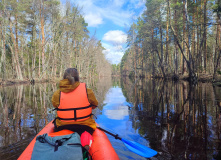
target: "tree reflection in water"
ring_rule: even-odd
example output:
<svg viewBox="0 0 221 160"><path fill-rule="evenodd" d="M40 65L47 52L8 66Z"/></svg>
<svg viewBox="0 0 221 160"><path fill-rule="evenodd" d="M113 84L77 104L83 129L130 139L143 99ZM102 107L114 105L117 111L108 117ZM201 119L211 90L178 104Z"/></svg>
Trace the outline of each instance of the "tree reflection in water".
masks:
<svg viewBox="0 0 221 160"><path fill-rule="evenodd" d="M132 133L138 131L140 137L144 137L152 149L157 150L160 154L155 157L158 159L221 159L221 88L213 86L208 83L199 83L195 86L191 86L186 82L175 83L170 81L150 80L138 80L132 81L123 77L122 79L117 78L112 80L110 79L90 80L85 80L89 88L92 88L99 102L98 110L93 111L95 115L107 116L105 121L112 125L112 121L117 121L115 123L132 125L134 131L127 131L127 126L122 127L122 131L116 130L121 134L123 134L128 137L132 134L137 138L137 135ZM51 98L54 91L57 90L58 84L52 84L21 85L17 86L5 87L0 88L0 155L1 159L17 159L18 157L38 132L50 121L55 117L55 113L51 104ZM105 96L112 86L120 88L124 95L120 95L126 103L120 106L114 106L115 102L106 104L105 100ZM118 146L121 156L131 157L129 151L123 150L122 145L118 142L113 141L114 146ZM129 118L120 118L116 113ZM129 120L131 123L124 122ZM112 119L108 118L108 114ZM130 134L125 133L130 132Z"/></svg>
<svg viewBox="0 0 221 160"><path fill-rule="evenodd" d="M52 116L53 117L50 99L51 95L55 89L56 84L53 85L40 84L36 85L24 85L5 87L0 88L0 105L1 103L0 112L0 157L3 159L17 159L18 157L32 139L48 122L48 120L52 120Z"/></svg>
<svg viewBox="0 0 221 160"><path fill-rule="evenodd" d="M51 83L37 84L33 85L20 85L4 87L0 87L0 159L8 160L12 160L17 159L30 142L41 129L49 122L55 118L55 112L53 107L51 103L51 98L53 94L58 88L58 84L54 83L50 84ZM111 86L111 79L104 80L98 81L88 79L86 80L87 86L93 89L98 100L101 105L107 91ZM96 114L99 114L99 109Z"/></svg>
<svg viewBox="0 0 221 160"><path fill-rule="evenodd" d="M127 101L132 103L134 105L130 109L130 118L133 123L133 128L139 130L139 134L149 141L150 147L162 153L156 157L160 159L221 159L221 142L220 138L221 134L221 88L213 86L209 83L199 83L195 86L191 86L186 82L175 83L170 81L162 81L150 80L146 81L140 80L133 82L128 79L122 79L122 88Z"/></svg>

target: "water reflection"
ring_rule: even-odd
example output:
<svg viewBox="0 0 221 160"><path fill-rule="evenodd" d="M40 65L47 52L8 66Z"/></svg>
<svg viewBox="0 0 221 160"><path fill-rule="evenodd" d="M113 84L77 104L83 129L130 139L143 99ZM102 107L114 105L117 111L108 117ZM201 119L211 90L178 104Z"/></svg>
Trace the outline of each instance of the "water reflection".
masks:
<svg viewBox="0 0 221 160"><path fill-rule="evenodd" d="M110 119L123 120L125 116L128 116L129 114L128 106L124 105L124 104L126 101L125 97L123 95L121 88L117 87L113 88L111 88L106 95L106 97L103 103L107 104L103 108L103 113L106 117Z"/></svg>
<svg viewBox="0 0 221 160"><path fill-rule="evenodd" d="M58 84L54 83L43 83L45 84L27 85L21 85L5 87L0 87L0 159L9 160L16 160L34 137L47 123L55 118L55 112L53 109L51 102L51 98L53 94L58 88ZM94 80L85 80L88 87L93 89L98 100L101 105L105 95L108 90L111 86L111 79L107 79L105 80L96 81ZM100 110L95 110L95 114L100 114Z"/></svg>
<svg viewBox="0 0 221 160"><path fill-rule="evenodd" d="M30 141L45 125L48 121L52 119L52 114L50 102L50 96L53 91L56 87L53 85L49 85L44 84L38 85L33 86L23 85L7 87L0 88L0 105L1 103L0 112L0 155L1 159L16 159L24 149Z"/></svg>
<svg viewBox="0 0 221 160"><path fill-rule="evenodd" d="M138 131L140 135L149 141L150 147L161 152L161 155L156 156L159 159L221 159L221 142L220 138L221 130L221 92L220 88L212 86L211 84L205 83L200 83L194 87L190 87L187 82L174 83L170 82L163 82L154 80L146 81L138 80L137 82L133 82L127 79L124 79L122 85L124 92L124 94L128 101L132 103L134 107L130 107L132 124L133 128ZM133 89L130 88L134 85Z"/></svg>
<svg viewBox="0 0 221 160"><path fill-rule="evenodd" d="M181 82L177 83L153 80L131 80L126 78L120 79L110 79L107 78L98 80L85 80L89 88L92 88L99 102L98 109L94 110L94 114L98 117L96 120L100 126L108 129L126 139L134 141L147 146L159 152L155 159L221 159L221 88L213 86L208 83L200 83L196 86L191 86L186 82ZM53 92L57 90L58 84L37 84L33 86L27 85L4 87L0 88L0 155L1 159L8 159L12 160L17 158L37 133L50 121L54 118L55 114L52 110L51 99ZM108 135L109 138L121 159L145 159L129 151L122 142Z"/></svg>
<svg viewBox="0 0 221 160"><path fill-rule="evenodd" d="M129 109L131 105L128 101L127 103L126 97L123 94L123 93L122 89L118 86L113 86L115 87L110 88L105 97L103 109L101 114L96 117L98 117L96 121L102 127L108 130L113 133L119 134L119 136L129 140L136 141L141 144L146 145L148 146L148 142L141 136L139 134L136 130L134 130L132 126L132 122L130 118L131 113ZM145 159L128 150L126 146L119 140L117 140L113 137L109 135L107 135L116 151L120 158L121 159Z"/></svg>
<svg viewBox="0 0 221 160"><path fill-rule="evenodd" d="M128 108L127 106L122 106L114 105L116 106L111 105L111 107L107 106L106 105L104 109L103 107L104 115L108 117L107 118L111 119L122 120L124 119L124 117L129 115Z"/></svg>

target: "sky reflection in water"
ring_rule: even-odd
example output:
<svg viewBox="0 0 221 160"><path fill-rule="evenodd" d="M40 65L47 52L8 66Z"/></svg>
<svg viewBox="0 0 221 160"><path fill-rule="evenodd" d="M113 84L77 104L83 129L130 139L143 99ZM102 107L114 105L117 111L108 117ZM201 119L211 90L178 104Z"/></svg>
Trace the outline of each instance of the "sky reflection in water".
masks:
<svg viewBox="0 0 221 160"><path fill-rule="evenodd" d="M96 121L100 126L116 134L125 139L137 142L153 149L161 153L152 159L182 159L186 156L186 159L220 159L221 155L221 91L220 87L216 87L209 83L200 83L194 87L185 82L174 83L169 81L165 82L153 80L142 80L135 82L128 79L117 80L112 83L111 79L102 79L95 84L91 84L87 82L89 88L92 88L99 102L99 107L93 111L97 118ZM51 104L51 97L57 89L57 84L50 84L22 85L0 88L0 159L13 160L17 158L23 151L38 132L49 122L55 118L55 113ZM128 150L126 146L120 141L109 135L107 135L120 158L121 159L145 159Z"/></svg>
<svg viewBox="0 0 221 160"><path fill-rule="evenodd" d="M103 103L107 105L103 106L102 115L98 115L96 120L99 125L104 128L116 134L125 139L138 142L139 143L148 146L148 142L142 137L138 134L138 131L133 129L131 120L129 118L129 107L130 105L126 100L122 92L122 89L118 87L110 88ZM112 143L117 153L121 159L146 159L128 150L126 146L119 140L115 140L114 137L108 135L108 137Z"/></svg>

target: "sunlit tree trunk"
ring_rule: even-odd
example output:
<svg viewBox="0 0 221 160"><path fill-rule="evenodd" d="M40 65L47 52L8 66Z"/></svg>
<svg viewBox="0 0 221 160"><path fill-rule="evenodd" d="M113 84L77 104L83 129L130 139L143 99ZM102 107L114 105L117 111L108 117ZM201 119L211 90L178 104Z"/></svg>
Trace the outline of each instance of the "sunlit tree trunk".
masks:
<svg viewBox="0 0 221 160"><path fill-rule="evenodd" d="M45 48L44 50L45 41L44 26L44 0L41 0L40 4L40 8L39 12L40 16L41 28L41 37L42 35L41 39L42 37L41 46L41 51L42 57L41 55L42 65L42 74L46 73L45 72ZM43 77L41 78L44 78L44 74ZM39 69L40 71L40 68Z"/></svg>
<svg viewBox="0 0 221 160"><path fill-rule="evenodd" d="M35 70L36 65L36 55L37 57L36 48L36 27L37 26L33 25L32 30L33 31L32 38L32 52L34 55L32 58L32 65L31 72L31 76L34 80L35 77L36 68Z"/></svg>
<svg viewBox="0 0 221 160"><path fill-rule="evenodd" d="M12 22L10 18L9 17L10 25L10 34L13 44L13 49L11 45L11 50L13 57L13 61L16 69L17 77L18 79L23 80L23 77L21 71L19 60L18 55L18 51L16 45L16 40L13 33L12 26Z"/></svg>
<svg viewBox="0 0 221 160"><path fill-rule="evenodd" d="M1 51L2 55L1 53L0 66L0 74L2 74L2 77L0 77L4 80L6 78L5 75L6 77L5 72L6 70L5 65L6 61L5 63L6 59L6 50L5 45L6 47L6 40L5 42L6 36L6 20L7 19L3 18L5 13L5 0L2 1L2 6L3 8L1 12L0 13L0 17L2 20L1 19L0 23L1 41L0 39L1 47Z"/></svg>

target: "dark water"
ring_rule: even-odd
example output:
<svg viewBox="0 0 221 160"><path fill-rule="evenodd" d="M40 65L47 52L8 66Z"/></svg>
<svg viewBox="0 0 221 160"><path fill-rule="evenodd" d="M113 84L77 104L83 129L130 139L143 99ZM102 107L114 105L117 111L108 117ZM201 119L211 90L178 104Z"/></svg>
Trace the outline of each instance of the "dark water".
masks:
<svg viewBox="0 0 221 160"><path fill-rule="evenodd" d="M92 88L99 102L99 107L93 111L100 126L118 134L125 139L138 142L159 152L159 154L151 159L182 159L221 159L221 88L213 86L209 83L200 83L195 86L191 86L186 82L181 82L177 83L154 80L138 80L132 81L128 79L114 79L107 78L94 81L85 81L88 87ZM37 84L33 86L29 85L23 85L0 88L0 159L5 160L12 160L17 159L29 143L40 130L55 117L55 112L51 104L51 97L54 91L57 90L57 84ZM145 159L129 151L122 142L108 135L108 136L120 159Z"/></svg>

